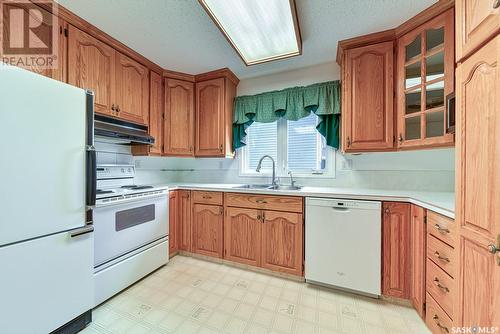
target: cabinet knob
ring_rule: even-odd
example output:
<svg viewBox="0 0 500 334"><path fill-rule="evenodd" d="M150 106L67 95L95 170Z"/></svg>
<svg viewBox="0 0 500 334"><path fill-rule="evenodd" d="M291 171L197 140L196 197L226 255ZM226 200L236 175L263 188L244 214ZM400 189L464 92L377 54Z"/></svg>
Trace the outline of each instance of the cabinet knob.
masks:
<svg viewBox="0 0 500 334"><path fill-rule="evenodd" d="M384 211L385 214L389 214L390 212L389 208L386 208Z"/></svg>
<svg viewBox="0 0 500 334"><path fill-rule="evenodd" d="M494 0L493 3L493 8L496 9L500 7L500 0Z"/></svg>
<svg viewBox="0 0 500 334"><path fill-rule="evenodd" d="M349 135L347 138L347 147L350 147L351 145L351 141Z"/></svg>
<svg viewBox="0 0 500 334"><path fill-rule="evenodd" d="M118 104L117 106L116 108L116 112L120 113L118 112L120 112L120 108Z"/></svg>
<svg viewBox="0 0 500 334"><path fill-rule="evenodd" d="M222 151L223 153L223 145L221 144L219 149L221 153Z"/></svg>
<svg viewBox="0 0 500 334"><path fill-rule="evenodd" d="M498 248L493 244L491 244L487 246L489 252L493 254L497 254L495 253L500 252L500 248Z"/></svg>
<svg viewBox="0 0 500 334"><path fill-rule="evenodd" d="M117 110L116 109L116 108L115 104L112 104L111 109L113 111Z"/></svg>
<svg viewBox="0 0 500 334"><path fill-rule="evenodd" d="M191 145L189 148L190 153L191 151L192 153L193 148Z"/></svg>
<svg viewBox="0 0 500 334"><path fill-rule="evenodd" d="M399 134L399 136L398 140L400 144L402 144L404 140L402 134Z"/></svg>

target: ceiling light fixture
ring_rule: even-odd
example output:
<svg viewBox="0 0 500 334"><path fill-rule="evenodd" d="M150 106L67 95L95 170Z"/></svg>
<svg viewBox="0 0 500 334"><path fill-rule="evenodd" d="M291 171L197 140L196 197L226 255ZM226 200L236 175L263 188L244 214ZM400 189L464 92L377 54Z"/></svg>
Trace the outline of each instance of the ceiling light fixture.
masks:
<svg viewBox="0 0 500 334"><path fill-rule="evenodd" d="M302 44L296 10L295 0L199 0L200 3L242 59L246 65L252 65L290 57L302 54Z"/></svg>

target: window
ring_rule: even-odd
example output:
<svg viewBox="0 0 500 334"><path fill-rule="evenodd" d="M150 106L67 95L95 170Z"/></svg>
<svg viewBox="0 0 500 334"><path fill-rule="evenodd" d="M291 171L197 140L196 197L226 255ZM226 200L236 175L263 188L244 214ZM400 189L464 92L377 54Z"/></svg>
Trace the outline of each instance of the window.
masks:
<svg viewBox="0 0 500 334"><path fill-rule="evenodd" d="M316 129L318 118L314 113L310 115L297 121L289 121L282 119L272 123L254 123L247 129L246 146L241 150L240 169L240 175L269 176L272 172L272 163L270 159L264 159L260 173L256 172L256 168L261 157L268 154L275 160L277 176L288 176L288 170L298 176L334 176L334 149L327 147L325 139L320 135Z"/></svg>

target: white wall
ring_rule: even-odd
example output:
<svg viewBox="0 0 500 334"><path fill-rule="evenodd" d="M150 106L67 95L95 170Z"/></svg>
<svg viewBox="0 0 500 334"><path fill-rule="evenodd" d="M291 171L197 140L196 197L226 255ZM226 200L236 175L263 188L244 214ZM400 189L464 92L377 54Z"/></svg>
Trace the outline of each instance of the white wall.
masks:
<svg viewBox="0 0 500 334"><path fill-rule="evenodd" d="M332 179L312 178L297 179L300 185L364 188L406 189L437 191L454 191L454 148L450 149L424 150L405 152L369 153L358 155L343 155L337 152L336 159L336 178ZM258 183L269 182L265 178L245 177L239 177L239 157L238 153L236 159L220 159L170 158L156 158L150 157L136 158L138 180L142 182L154 183L164 181L174 182L233 183ZM250 95L297 86L303 86L311 84L339 79L339 66L335 63L327 63L302 69L242 80L238 86L237 95ZM352 165L351 169L345 167L347 159Z"/></svg>
<svg viewBox="0 0 500 334"><path fill-rule="evenodd" d="M291 71L241 80L237 88L237 96L248 95L252 95L270 91L277 90L298 86L306 86L312 84L340 79L340 67L334 62L330 62L328 63L322 64Z"/></svg>

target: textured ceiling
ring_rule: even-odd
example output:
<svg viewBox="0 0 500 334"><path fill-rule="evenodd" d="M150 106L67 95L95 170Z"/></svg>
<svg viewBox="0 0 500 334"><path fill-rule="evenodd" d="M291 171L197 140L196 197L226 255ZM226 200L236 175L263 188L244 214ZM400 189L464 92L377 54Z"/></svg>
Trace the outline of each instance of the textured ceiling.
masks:
<svg viewBox="0 0 500 334"><path fill-rule="evenodd" d="M303 43L303 55L291 58L247 67L242 61L196 0L56 0L62 5L159 65L170 70L196 74L224 67L228 67L241 79L290 70L327 62L335 60L337 41L364 34L393 28L434 3L437 0L296 0L297 8Z"/></svg>

